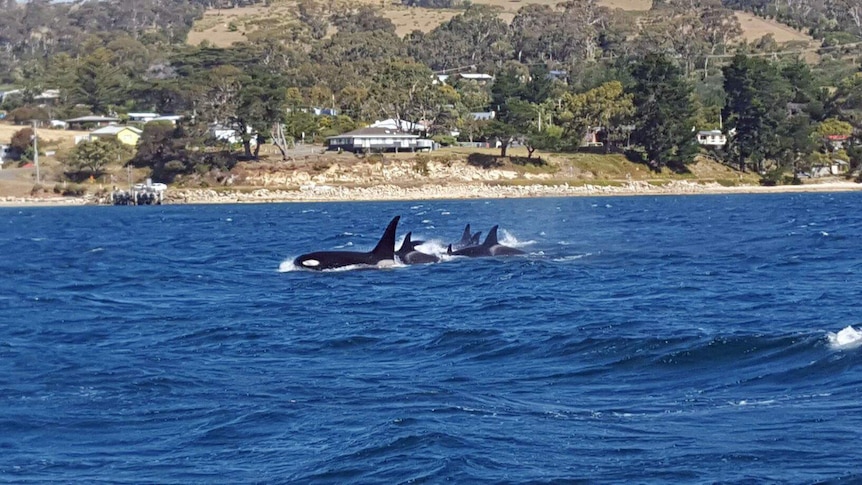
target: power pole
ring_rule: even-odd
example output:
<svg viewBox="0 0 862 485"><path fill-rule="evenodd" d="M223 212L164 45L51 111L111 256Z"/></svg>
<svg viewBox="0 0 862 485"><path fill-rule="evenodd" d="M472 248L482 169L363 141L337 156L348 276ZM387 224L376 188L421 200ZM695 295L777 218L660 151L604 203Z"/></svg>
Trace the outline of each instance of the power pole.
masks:
<svg viewBox="0 0 862 485"><path fill-rule="evenodd" d="M34 155L34 159L36 178L36 183L39 184L41 183L39 162L38 153L38 139L36 129L37 123L34 119L33 124L33 141Z"/></svg>

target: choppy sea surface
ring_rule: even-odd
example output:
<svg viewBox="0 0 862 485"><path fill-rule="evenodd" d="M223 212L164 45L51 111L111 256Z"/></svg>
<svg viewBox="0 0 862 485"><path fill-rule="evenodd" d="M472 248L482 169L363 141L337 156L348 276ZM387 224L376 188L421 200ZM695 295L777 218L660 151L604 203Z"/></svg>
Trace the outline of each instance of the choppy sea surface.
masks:
<svg viewBox="0 0 862 485"><path fill-rule="evenodd" d="M716 483L862 483L862 194L858 193L352 203L133 207L2 208L0 215L0 480L4 483ZM369 250L389 220L400 213L399 240L410 230L433 253L459 238L466 222L482 232L500 223L502 241L528 253L508 258L448 259L436 264L373 270L314 272L298 270L289 262L301 253L329 249Z"/></svg>

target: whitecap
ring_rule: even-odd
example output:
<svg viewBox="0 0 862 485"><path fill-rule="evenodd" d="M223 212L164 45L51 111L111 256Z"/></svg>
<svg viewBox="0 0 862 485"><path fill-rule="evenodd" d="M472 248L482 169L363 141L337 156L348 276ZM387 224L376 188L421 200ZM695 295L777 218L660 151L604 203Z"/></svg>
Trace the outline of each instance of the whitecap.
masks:
<svg viewBox="0 0 862 485"><path fill-rule="evenodd" d="M836 333L828 332L827 337L831 348L837 350L850 350L862 346L862 331L858 330L851 326L848 326Z"/></svg>
<svg viewBox="0 0 862 485"><path fill-rule="evenodd" d="M581 259L590 255L592 254L590 253L584 253L586 254L573 255L565 256L557 258L554 258L553 261L558 262L566 262Z"/></svg>

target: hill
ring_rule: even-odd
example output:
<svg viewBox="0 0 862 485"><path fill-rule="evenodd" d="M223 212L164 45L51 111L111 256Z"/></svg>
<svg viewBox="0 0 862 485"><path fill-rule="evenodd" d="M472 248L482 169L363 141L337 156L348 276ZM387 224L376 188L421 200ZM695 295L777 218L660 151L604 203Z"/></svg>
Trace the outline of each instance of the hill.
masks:
<svg viewBox="0 0 862 485"><path fill-rule="evenodd" d="M225 9L211 8L206 10L202 18L195 22L187 38L188 44L197 45L204 41L222 48L247 39L249 34L262 28L285 27L296 21L296 2L285 0L273 0L267 7L263 5ZM378 7L382 15L392 21L396 28L396 33L402 37L415 30L428 32L462 11L455 9L430 9L418 7L408 7L395 3L382 4L373 0L363 0L367 4ZM790 42L803 42L816 45L814 39L806 34L774 20L762 18L746 12L735 12L743 31L742 40L755 41L770 33L779 44ZM511 21L518 9L528 4L543 4L553 6L558 4L559 0L477 0L473 3L493 6L500 9L502 20ZM652 5L652 0L599 0L602 6L634 13L648 11ZM345 8L356 3L344 3Z"/></svg>

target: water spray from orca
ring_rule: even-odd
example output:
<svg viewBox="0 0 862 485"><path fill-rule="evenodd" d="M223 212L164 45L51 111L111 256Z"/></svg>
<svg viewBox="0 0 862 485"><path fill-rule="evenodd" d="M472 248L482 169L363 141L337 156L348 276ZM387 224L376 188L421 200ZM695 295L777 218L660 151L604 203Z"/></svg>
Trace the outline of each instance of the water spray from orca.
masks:
<svg viewBox="0 0 862 485"><path fill-rule="evenodd" d="M419 251L417 247L422 245L424 241L412 239L412 232L408 232L399 249L395 250L396 233L400 215L391 220L374 249L367 252L345 251L320 251L304 254L296 258L293 262L294 267L309 270L333 270L351 267L389 267L397 265L431 264L441 261L440 256ZM498 225L493 226L480 244L481 232L473 233L468 223L460 240L448 245L446 252L447 257L487 257L520 255L525 253L519 249L501 244L498 240Z"/></svg>

